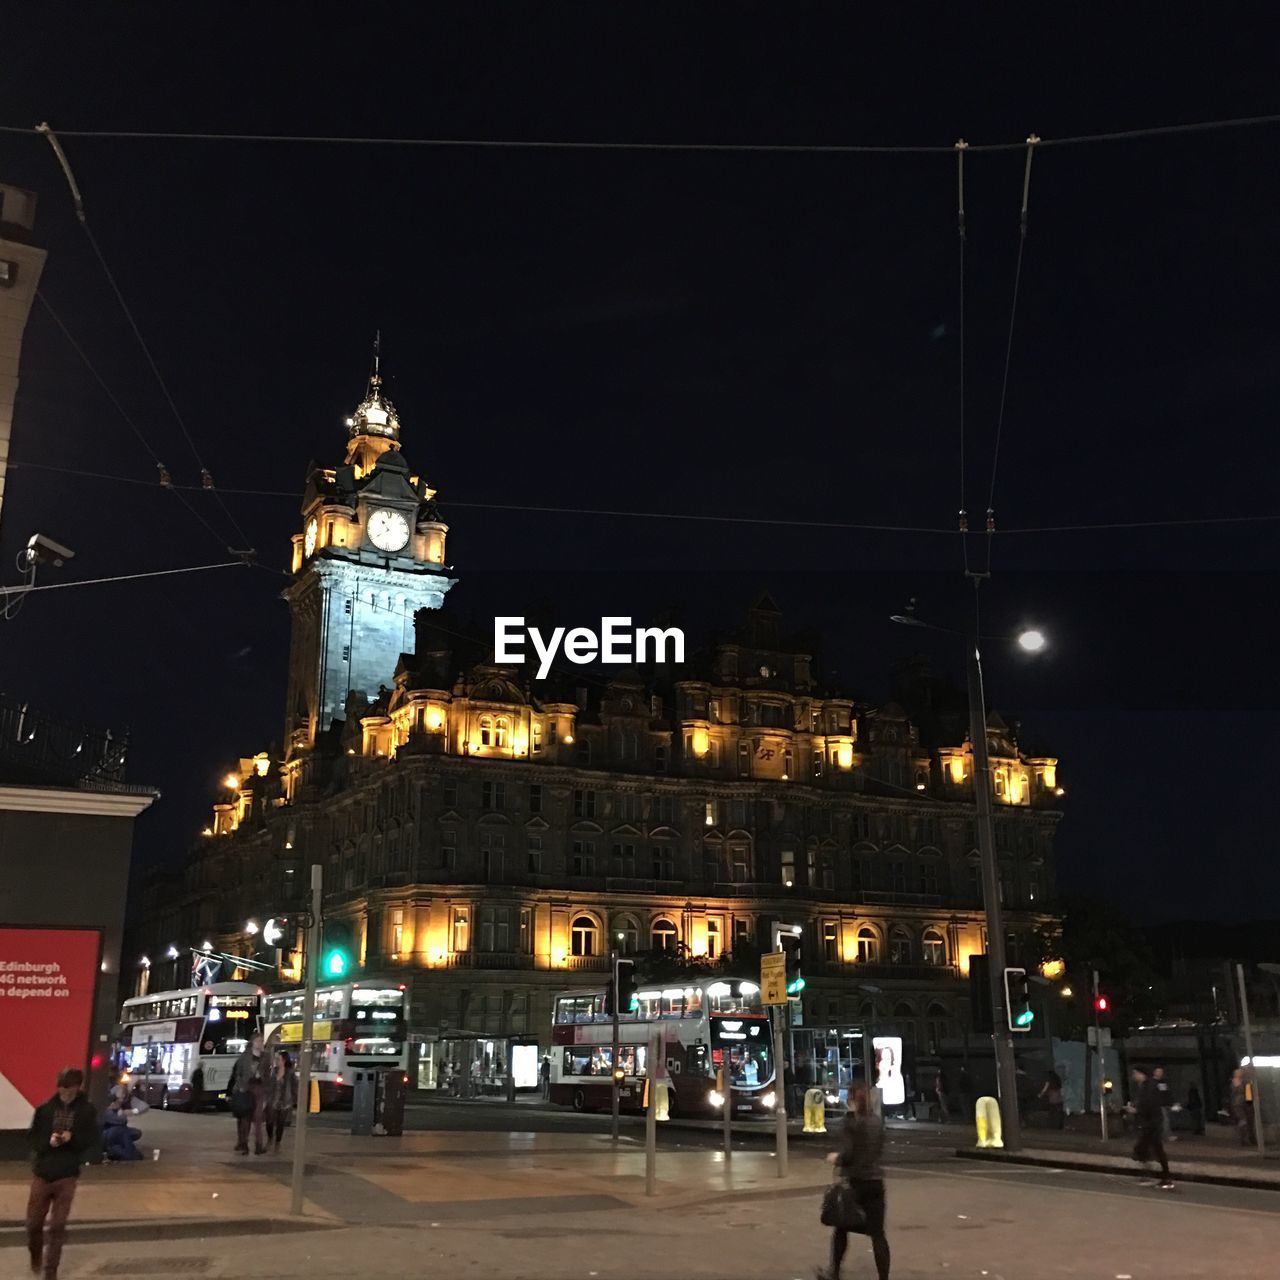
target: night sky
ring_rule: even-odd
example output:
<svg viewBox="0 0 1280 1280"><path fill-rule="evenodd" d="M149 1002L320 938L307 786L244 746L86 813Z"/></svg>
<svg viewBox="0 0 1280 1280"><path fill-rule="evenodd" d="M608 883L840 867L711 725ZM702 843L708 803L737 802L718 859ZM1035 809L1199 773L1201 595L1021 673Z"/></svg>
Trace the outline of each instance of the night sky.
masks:
<svg viewBox="0 0 1280 1280"><path fill-rule="evenodd" d="M822 674L860 699L884 698L892 665L922 642L886 620L915 595L922 615L963 626L969 599L956 536L501 511L460 504L518 504L953 529L960 498L957 183L953 156L603 151L63 139L95 232L204 461L221 487L301 493L307 460L341 461L344 417L362 396L376 328L408 459L441 492L460 619L550 602L566 626L678 605L692 629L731 622L767 587L795 626L822 631ZM153 5L7 11L0 124L63 128L574 141L931 144L1006 142L1280 112L1276 28L1257 21L1172 29L1098 8L984 24L971 8L920 7L895 30L846 5L421 6L277 7L234 22L227 6L173 14ZM1277 126L1042 149L1036 156L995 504L1000 529L1276 513L1280 330ZM1034 748L1058 753L1069 801L1059 843L1062 886L1105 894L1143 918L1272 914L1280 883L1270 803L1280 772L1274 600L1279 524L998 535L983 607L992 634L1034 620L1052 634L1053 650L1032 662L988 644L988 697ZM165 792L137 829L140 863L176 862L205 819L227 765L280 739L288 632L280 574L256 568L38 594L0 632L0 687L57 713L132 731L131 777ZM13 459L131 478L137 485L15 467L0 527L0 566L39 528L78 552L52 582L222 561L235 535L210 494L189 495L217 536L156 483L154 463L38 302L27 333ZM45 295L175 477L198 485L200 469L120 312L43 139L0 134L0 179L38 190ZM976 526L986 506L1017 247L1023 151L967 159L966 500ZM225 500L267 566L284 567L299 500L227 493ZM960 653L951 637L923 635L923 650L959 677Z"/></svg>

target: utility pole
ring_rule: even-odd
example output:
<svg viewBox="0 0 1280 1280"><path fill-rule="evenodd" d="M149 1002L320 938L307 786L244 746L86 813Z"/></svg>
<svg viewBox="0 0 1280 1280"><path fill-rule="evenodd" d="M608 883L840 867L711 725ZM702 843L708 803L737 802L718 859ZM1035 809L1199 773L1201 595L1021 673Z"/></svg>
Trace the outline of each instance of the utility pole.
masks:
<svg viewBox="0 0 1280 1280"><path fill-rule="evenodd" d="M611 951L612 1011L612 1045L610 1070L612 1079L611 1100L611 1140L616 1143L619 1139L620 1131L620 1101L619 1058L620 1050L619 999L620 990L619 975L619 955L616 949Z"/></svg>
<svg viewBox="0 0 1280 1280"><path fill-rule="evenodd" d="M981 860L985 909L993 1026L992 1040L1002 1115L1003 1140L1006 1151L1017 1152L1022 1148L1013 1040L1008 1021L1004 985L1006 954L992 811L992 784L987 733L985 699L978 641L976 635L968 641L967 675L971 742L974 755L974 785L978 841Z"/></svg>
<svg viewBox="0 0 1280 1280"><path fill-rule="evenodd" d="M304 952L305 986L298 1070L299 1102L295 1127L291 1184L291 1214L300 1216L303 1211L303 1186L305 1171L307 1123L310 1110L311 1063L315 1005L322 921L322 865L316 864L311 867L311 892L310 917L307 926Z"/></svg>
<svg viewBox="0 0 1280 1280"><path fill-rule="evenodd" d="M662 1052L663 1036L661 1029L653 1029L649 1039L646 1068L647 1080L645 1184L646 1195L653 1196L656 1191L656 1123L657 1109L658 1063Z"/></svg>
<svg viewBox="0 0 1280 1280"><path fill-rule="evenodd" d="M787 1115L784 1061L783 1057L784 1041L783 1026L786 1006L770 1006L770 1014L773 1027L773 1048L775 1063L775 1108L777 1177L783 1178L787 1176L788 1148Z"/></svg>

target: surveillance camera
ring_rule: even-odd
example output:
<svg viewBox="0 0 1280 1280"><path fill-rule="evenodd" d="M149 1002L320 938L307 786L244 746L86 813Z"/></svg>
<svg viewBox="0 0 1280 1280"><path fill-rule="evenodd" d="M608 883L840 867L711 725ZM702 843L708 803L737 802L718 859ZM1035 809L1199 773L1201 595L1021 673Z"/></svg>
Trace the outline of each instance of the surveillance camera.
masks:
<svg viewBox="0 0 1280 1280"><path fill-rule="evenodd" d="M65 561L74 557L74 551L37 532L29 539L26 550L26 557L29 565L40 563L50 564L56 567L61 567Z"/></svg>

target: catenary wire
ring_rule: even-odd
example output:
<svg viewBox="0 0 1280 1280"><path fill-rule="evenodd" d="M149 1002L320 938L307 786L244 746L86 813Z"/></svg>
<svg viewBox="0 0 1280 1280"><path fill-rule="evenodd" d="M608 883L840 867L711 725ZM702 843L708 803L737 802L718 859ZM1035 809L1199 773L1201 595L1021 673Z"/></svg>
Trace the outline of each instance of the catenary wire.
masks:
<svg viewBox="0 0 1280 1280"><path fill-rule="evenodd" d="M42 291L37 289L36 296L81 360L97 382L113 406L140 441L160 472L163 487L171 489L182 504L192 515L219 543L225 547L225 540L222 536L176 485L163 483L168 474L164 464L142 430L123 405ZM154 483L150 482L135 481L135 483Z"/></svg>
<svg viewBox="0 0 1280 1280"><path fill-rule="evenodd" d="M491 149L847 154L953 154L953 145L687 142L449 138L190 132L163 130L59 129L60 136L87 139L391 146ZM1042 147L1078 146L1280 124L1280 113L1127 129L1041 140ZM1020 151L1025 142L972 143L968 150L984 153ZM11 134L41 134L37 126L0 125L0 132Z"/></svg>
<svg viewBox="0 0 1280 1280"><path fill-rule="evenodd" d="M965 574L969 573L966 485L965 396L965 267L966 233L964 187L964 156L967 145L962 138L955 145L957 158L958 212L957 218L959 275L958 280L958 334L959 344L958 397L959 442L959 497L958 520Z"/></svg>
<svg viewBox="0 0 1280 1280"><path fill-rule="evenodd" d="M144 579L193 573L232 567L244 567L245 561L239 560L143 572L29 586L22 586L10 588L0 588L6 594L25 594L93 585L99 585Z"/></svg>
<svg viewBox="0 0 1280 1280"><path fill-rule="evenodd" d="M995 530L996 537L1153 528L1167 528L1280 522L1280 513L1258 513L1245 515L1191 517L1142 521L1122 521L1009 527ZM669 512L642 512L549 506L531 507L519 505L444 501L443 506L485 510L533 511L554 515L598 515L611 517L674 520L724 521L753 524L758 523L806 528L815 527L814 522ZM204 492L201 485L161 485L139 478L12 459L9 464L12 470L28 469L155 489L160 487L189 492ZM954 536L955 530L929 526L888 526L843 524L832 522L815 526L856 531L896 532ZM299 499L300 492L285 490L225 488L221 491L227 495Z"/></svg>
<svg viewBox="0 0 1280 1280"><path fill-rule="evenodd" d="M217 492L208 469L182 416L131 309L88 221L81 192L70 165L57 137L46 123L39 126L37 131L47 139L57 159L68 185L78 220L163 395L196 461L205 487L213 490L218 502L240 542L238 550L246 554L251 552L250 541L225 502Z"/></svg>

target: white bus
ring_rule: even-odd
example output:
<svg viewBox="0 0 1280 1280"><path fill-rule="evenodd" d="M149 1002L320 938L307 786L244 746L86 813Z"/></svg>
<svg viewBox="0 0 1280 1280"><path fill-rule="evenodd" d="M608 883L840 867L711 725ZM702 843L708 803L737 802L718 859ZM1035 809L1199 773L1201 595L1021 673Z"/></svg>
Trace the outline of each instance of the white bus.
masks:
<svg viewBox="0 0 1280 1280"><path fill-rule="evenodd" d="M352 1074L356 1069L375 1068L409 1072L409 1043L405 986L346 983L317 989L310 1078L318 1084L321 1106L348 1103L352 1096ZM301 1045L304 990L300 988L263 997L264 1028L268 1046L296 1053Z"/></svg>
<svg viewBox="0 0 1280 1280"><path fill-rule="evenodd" d="M255 1033L261 1030L260 1011L261 989L250 982L220 982L197 987L127 998L122 1007L117 1045L118 1064L127 1074L134 1093L156 1107L193 1109L225 1098L232 1067Z"/></svg>
<svg viewBox="0 0 1280 1280"><path fill-rule="evenodd" d="M620 1110L635 1111L642 1109L648 1040L656 1028L661 1034L666 1069L672 1086L670 1114L716 1116L728 1102L735 1115L768 1114L775 1108L774 1067L769 1021L760 1001L759 984L746 979L725 978L638 991L634 1007L619 1016L619 1065L626 1074L620 1086ZM553 1014L550 1100L581 1111L612 1108L612 1022L604 987L563 992L556 1000ZM720 1071L726 1071L730 1085L729 1099L716 1087Z"/></svg>

